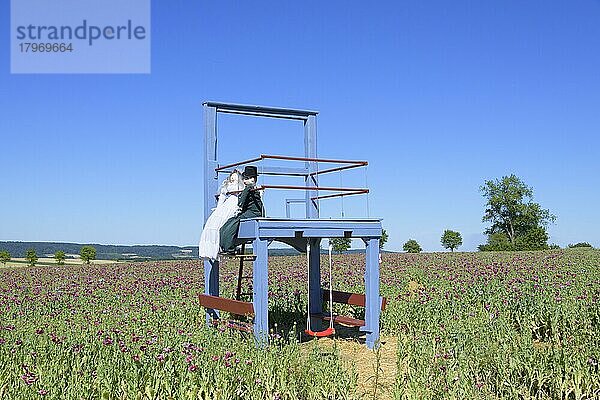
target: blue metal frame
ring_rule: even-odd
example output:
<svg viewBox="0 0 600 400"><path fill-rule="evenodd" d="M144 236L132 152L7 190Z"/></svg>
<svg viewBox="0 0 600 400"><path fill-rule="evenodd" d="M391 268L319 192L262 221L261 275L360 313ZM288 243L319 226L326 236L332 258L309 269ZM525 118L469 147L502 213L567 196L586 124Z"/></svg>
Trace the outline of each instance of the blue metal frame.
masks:
<svg viewBox="0 0 600 400"><path fill-rule="evenodd" d="M307 201L304 199L286 199L286 218L290 218L291 214L291 210L290 205L295 203L299 203L303 204Z"/></svg>
<svg viewBox="0 0 600 400"><path fill-rule="evenodd" d="M305 200L306 210L306 219L284 219L262 218L243 220L240 224L238 238L251 240L256 258L253 263L253 283L254 333L257 343L261 346L268 344L268 243L273 239L289 244L302 251L306 248L307 241L315 249L319 249L321 238L340 237L349 237L360 238L366 243L366 261L365 284L366 291L365 325L362 330L366 332L366 343L369 348L377 346L379 339L380 298L379 293L379 241L381 237L381 219L319 219L319 202L313 198L319 196L316 190L306 190ZM218 150L217 117L219 113L299 120L304 122L304 145L306 158L317 158L317 141L316 118L318 112L314 111L213 102L204 102L204 109L204 217L205 223L216 204L215 195L218 190ZM309 270L311 313L318 314L322 313L322 304L320 262L320 251L311 251ZM304 169L300 168L289 169L277 168L268 170L269 174L294 175L304 175L306 187L318 187L318 162L306 160ZM219 262L204 261L205 293L214 296L219 296ZM219 318L219 311L208 309L206 315L207 325L211 318Z"/></svg>

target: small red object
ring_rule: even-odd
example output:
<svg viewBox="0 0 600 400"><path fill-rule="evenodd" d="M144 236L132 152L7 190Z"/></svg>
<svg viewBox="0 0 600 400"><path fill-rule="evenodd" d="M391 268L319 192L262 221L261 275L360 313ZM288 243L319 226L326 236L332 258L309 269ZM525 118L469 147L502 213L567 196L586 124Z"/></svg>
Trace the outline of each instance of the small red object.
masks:
<svg viewBox="0 0 600 400"><path fill-rule="evenodd" d="M323 331L319 331L315 332L309 329L306 329L305 332L308 335L314 337L323 337L330 336L334 334L335 334L335 329L331 327L330 327Z"/></svg>

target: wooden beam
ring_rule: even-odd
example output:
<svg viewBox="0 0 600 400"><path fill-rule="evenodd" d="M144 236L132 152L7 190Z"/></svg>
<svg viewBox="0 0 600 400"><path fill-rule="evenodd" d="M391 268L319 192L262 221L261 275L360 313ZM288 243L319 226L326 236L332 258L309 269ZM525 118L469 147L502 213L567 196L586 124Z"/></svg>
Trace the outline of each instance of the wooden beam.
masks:
<svg viewBox="0 0 600 400"><path fill-rule="evenodd" d="M341 303L356 306L365 307L366 301L366 296L363 294L359 294L347 292L332 290L332 298L333 302L337 303ZM329 302L329 289L322 288L322 295L323 301ZM381 304L381 310L384 310L387 304L387 299L384 297L382 297Z"/></svg>
<svg viewBox="0 0 600 400"><path fill-rule="evenodd" d="M254 315L254 310L253 303L240 301L214 296L203 294L199 294L200 305L206 308L211 309L215 309L224 311L229 312L236 315Z"/></svg>

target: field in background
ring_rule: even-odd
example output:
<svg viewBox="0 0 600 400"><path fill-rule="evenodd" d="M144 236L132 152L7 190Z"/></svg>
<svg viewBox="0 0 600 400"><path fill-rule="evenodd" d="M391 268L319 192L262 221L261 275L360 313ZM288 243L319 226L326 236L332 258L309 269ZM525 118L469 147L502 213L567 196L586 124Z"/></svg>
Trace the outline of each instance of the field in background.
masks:
<svg viewBox="0 0 600 400"><path fill-rule="evenodd" d="M0 397L15 398L173 398L241 398L260 399L387 398L410 399L449 398L540 398L591 399L600 397L600 305L600 250L560 250L522 253L466 253L384 254L381 275L381 290L390 302L382 317L384 348L377 354L359 347L360 335L351 329L340 330L345 338L307 342L300 334L304 326L306 275L304 256L270 258L270 316L272 345L267 352L255 348L251 339L234 332L206 329L196 296L204 287L200 261L183 261L81 266L50 266L5 268L0 273ZM334 289L363 292L363 254L334 256ZM237 264L230 262L222 266L221 295L233 297ZM360 318L362 310L339 306L335 311Z"/></svg>
<svg viewBox="0 0 600 400"><path fill-rule="evenodd" d="M27 266L27 260L24 258L13 258L5 264L7 265L0 264L0 268L5 267L20 267ZM55 258L45 257L40 257L37 262L35 266L57 266ZM66 265L81 265L85 264L80 259L71 258L63 260ZM118 262L114 260L92 260L91 263L100 265L103 264L112 264Z"/></svg>

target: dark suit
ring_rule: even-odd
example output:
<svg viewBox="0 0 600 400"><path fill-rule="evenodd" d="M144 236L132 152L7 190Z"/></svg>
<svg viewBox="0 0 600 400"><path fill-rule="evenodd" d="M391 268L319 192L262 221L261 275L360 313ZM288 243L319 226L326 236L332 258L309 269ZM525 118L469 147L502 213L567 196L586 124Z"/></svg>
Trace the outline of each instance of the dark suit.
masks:
<svg viewBox="0 0 600 400"><path fill-rule="evenodd" d="M240 214L227 220L220 230L220 246L223 252L230 252L234 251L236 246L244 242L237 238L240 220L248 218L264 217L262 200L259 191L253 190L254 186L247 186L240 194L238 198L238 205L241 210Z"/></svg>

